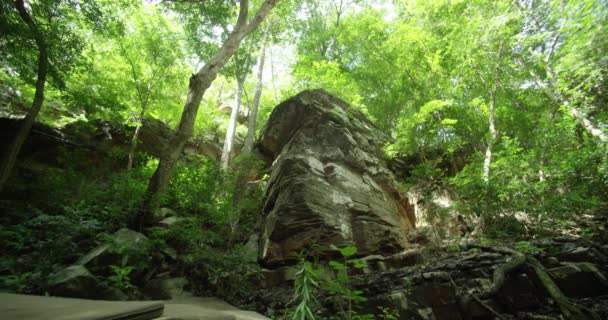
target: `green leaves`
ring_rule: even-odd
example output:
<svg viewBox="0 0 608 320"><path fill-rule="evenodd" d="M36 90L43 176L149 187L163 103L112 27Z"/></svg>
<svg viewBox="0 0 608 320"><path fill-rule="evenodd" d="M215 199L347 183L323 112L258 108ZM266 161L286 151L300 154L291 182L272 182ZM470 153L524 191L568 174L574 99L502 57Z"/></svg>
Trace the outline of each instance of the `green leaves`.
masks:
<svg viewBox="0 0 608 320"><path fill-rule="evenodd" d="M339 249L340 252L343 257L348 257L352 256L357 253L357 248L354 246L347 246Z"/></svg>

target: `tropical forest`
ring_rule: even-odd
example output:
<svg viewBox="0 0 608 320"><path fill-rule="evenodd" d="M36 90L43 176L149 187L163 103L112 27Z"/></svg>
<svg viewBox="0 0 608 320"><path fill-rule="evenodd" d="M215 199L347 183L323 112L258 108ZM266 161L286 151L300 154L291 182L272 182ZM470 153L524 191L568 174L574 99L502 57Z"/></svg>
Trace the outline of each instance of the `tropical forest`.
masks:
<svg viewBox="0 0 608 320"><path fill-rule="evenodd" d="M264 320L608 320L608 0L0 0L0 319L33 320Z"/></svg>

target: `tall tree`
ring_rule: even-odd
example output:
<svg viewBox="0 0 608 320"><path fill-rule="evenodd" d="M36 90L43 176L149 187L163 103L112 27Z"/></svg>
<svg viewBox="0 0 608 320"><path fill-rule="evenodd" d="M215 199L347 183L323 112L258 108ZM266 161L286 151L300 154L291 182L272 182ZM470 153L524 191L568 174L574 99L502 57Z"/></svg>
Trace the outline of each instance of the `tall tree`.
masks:
<svg viewBox="0 0 608 320"><path fill-rule="evenodd" d="M27 32L33 36L38 51L37 66L37 70L34 100L30 109L22 123L13 140L3 154L0 164L0 192L11 174L18 155L25 141L42 106L44 99L44 93L48 69L48 49L44 34L28 10L23 0L15 0L14 5L21 19L27 26Z"/></svg>
<svg viewBox="0 0 608 320"><path fill-rule="evenodd" d="M0 190L4 185L12 171L19 153L43 105L47 80L54 86L59 88L63 87L65 78L74 68L80 60L85 41L81 35L83 29L100 33L109 32L120 24L112 23L103 24L109 20L108 3L99 3L89 0L85 1L63 0L36 1L18 0L13 1L2 0L0 6L0 60L4 65L4 71L17 76L27 83L33 85L35 92L31 107L14 137L3 152L0 161ZM128 1L119 6L130 5Z"/></svg>
<svg viewBox="0 0 608 320"><path fill-rule="evenodd" d="M143 205L136 222L139 229L152 222L152 215L160 205L160 196L167 186L173 170L187 141L192 135L199 106L204 94L220 71L236 51L244 38L258 27L279 0L265 0L262 4L253 18L248 21L249 9L249 0L239 0L240 7L237 22L232 31L219 49L199 71L190 78L187 98L179 125L173 137L161 156L158 166L149 183Z"/></svg>
<svg viewBox="0 0 608 320"><path fill-rule="evenodd" d="M260 52L257 59L257 69L256 84L254 96L252 104L249 111L248 122L247 134L244 143L243 150L243 154L248 154L252 152L257 126L257 118L258 110L263 88L263 75L265 60L267 41L267 31L264 31Z"/></svg>
<svg viewBox="0 0 608 320"><path fill-rule="evenodd" d="M236 52L233 59L234 75L236 79L237 87L235 98L235 101L231 109L231 112L224 143L221 159L221 166L223 170L227 169L230 163L233 152L233 146L236 134L238 123L238 117L241 109L245 87L245 83L251 67L251 53L249 48L247 48L240 53Z"/></svg>
<svg viewBox="0 0 608 320"><path fill-rule="evenodd" d="M132 103L138 105L137 115L131 118L135 126L128 155L127 169L131 169L143 120L150 105L155 99L159 97L165 87L170 87L175 78L182 75L181 61L183 57L182 47L180 47L179 36L168 21L154 8L143 7L133 13L132 18L126 32L118 41L121 56L126 62L128 66L135 99Z"/></svg>

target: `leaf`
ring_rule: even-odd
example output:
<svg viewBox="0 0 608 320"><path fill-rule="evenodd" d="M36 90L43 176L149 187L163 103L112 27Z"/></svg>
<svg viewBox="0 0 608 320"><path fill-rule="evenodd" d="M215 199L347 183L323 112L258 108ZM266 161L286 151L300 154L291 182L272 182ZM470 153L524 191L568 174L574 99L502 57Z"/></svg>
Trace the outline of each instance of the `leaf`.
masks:
<svg viewBox="0 0 608 320"><path fill-rule="evenodd" d="M352 264L354 268L361 269L367 267L367 264L364 262L358 259L350 259L352 260L348 260L347 262Z"/></svg>
<svg viewBox="0 0 608 320"><path fill-rule="evenodd" d="M347 257L353 256L353 255L357 253L357 248L354 246L347 246L340 249L339 250L342 256Z"/></svg>
<svg viewBox="0 0 608 320"><path fill-rule="evenodd" d="M341 263L332 260L332 261L329 262L329 264L333 269L338 270L342 270L346 269L346 266Z"/></svg>

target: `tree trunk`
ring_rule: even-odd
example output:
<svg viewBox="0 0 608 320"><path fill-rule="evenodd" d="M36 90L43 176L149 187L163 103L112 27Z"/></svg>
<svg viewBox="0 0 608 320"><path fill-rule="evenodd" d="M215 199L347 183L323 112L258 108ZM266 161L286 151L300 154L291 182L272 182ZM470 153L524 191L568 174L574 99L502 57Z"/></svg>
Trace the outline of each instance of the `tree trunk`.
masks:
<svg viewBox="0 0 608 320"><path fill-rule="evenodd" d="M489 103L489 114L488 118L490 135L485 154L482 177L483 181L487 184L490 179L490 169L492 157L493 146L497 138L497 132L495 126L495 109L497 89L501 74L500 63L503 53L503 44L501 43L498 49L498 58L494 73L494 76L491 83L488 83L480 73L479 74L481 80L489 91L490 100Z"/></svg>
<svg viewBox="0 0 608 320"><path fill-rule="evenodd" d="M570 109L570 113L582 126L589 134L597 138L604 143L608 143L608 135L594 125L590 120L586 118L584 114L577 109L573 107L567 107Z"/></svg>
<svg viewBox="0 0 608 320"><path fill-rule="evenodd" d="M227 170L230 163L234 140L235 138L236 128L238 124L238 116L240 108L242 101L243 92L244 88L245 77L239 77L237 74L237 91L235 99L235 104L232 109L230 119L228 125L226 136L224 143L223 150L221 158L221 167L223 170Z"/></svg>
<svg viewBox="0 0 608 320"><path fill-rule="evenodd" d="M247 135L245 139L243 150L243 154L251 154L253 147L253 143L254 143L257 124L257 116L259 104L263 88L263 72L265 60L266 40L266 35L264 35L260 56L258 58L257 65L258 63L257 82L255 90L254 99L249 113L248 124L248 128Z"/></svg>
<svg viewBox="0 0 608 320"><path fill-rule="evenodd" d="M143 120L145 115L148 103L147 102L142 105L142 109L139 116L137 125L136 126L131 142L131 144L128 157L128 163L127 170L131 170L133 163L134 154L136 150L138 139L139 133L143 124L142 123Z"/></svg>
<svg viewBox="0 0 608 320"><path fill-rule="evenodd" d="M15 5L22 19L28 26L34 34L39 53L38 58L38 62L37 79L35 89L35 96L30 110L24 119L11 144L6 148L0 164L0 191L2 191L4 185L10 176L16 162L19 153L30 132L36 118L42 106L44 99L44 94L48 65L47 47L43 36L39 31L26 9L22 0L16 0Z"/></svg>
<svg viewBox="0 0 608 320"><path fill-rule="evenodd" d="M161 156L159 164L149 183L141 209L134 221L136 227L140 229L147 225L153 223L153 214L159 207L161 194L166 188L175 165L187 141L192 136L195 121L200 103L205 92L209 87L219 72L237 50L243 38L258 27L279 0L265 0L251 21L247 23L248 9L248 0L240 0L240 6L238 19L235 28L215 55L195 74L190 78L188 94L180 122L175 134Z"/></svg>
<svg viewBox="0 0 608 320"><path fill-rule="evenodd" d="M483 178L484 182L488 183L490 175L490 169L492 154L493 145L497 137L497 132L495 126L495 106L496 86L495 82L492 89L490 93L489 116L489 131L490 135L486 149L483 170Z"/></svg>

